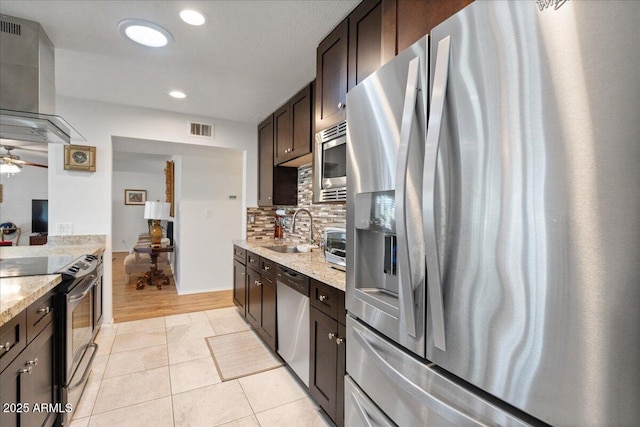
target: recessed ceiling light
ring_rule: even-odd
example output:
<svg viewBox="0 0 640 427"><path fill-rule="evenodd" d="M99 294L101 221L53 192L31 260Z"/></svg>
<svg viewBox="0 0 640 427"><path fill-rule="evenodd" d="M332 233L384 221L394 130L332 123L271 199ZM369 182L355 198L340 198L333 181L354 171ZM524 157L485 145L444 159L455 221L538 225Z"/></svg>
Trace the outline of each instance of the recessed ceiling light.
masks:
<svg viewBox="0 0 640 427"><path fill-rule="evenodd" d="M178 99L182 99L186 98L187 95L183 92L182 91L174 90L169 93L169 95L173 97Z"/></svg>
<svg viewBox="0 0 640 427"><path fill-rule="evenodd" d="M118 28L123 35L135 42L150 47L162 47L167 45L173 39L170 33L160 26L151 22L137 19L127 19L122 21L118 24Z"/></svg>
<svg viewBox="0 0 640 427"><path fill-rule="evenodd" d="M183 21L191 25L198 26L202 25L206 22L206 18L204 14L198 11L190 9L186 9L180 12L180 16Z"/></svg>

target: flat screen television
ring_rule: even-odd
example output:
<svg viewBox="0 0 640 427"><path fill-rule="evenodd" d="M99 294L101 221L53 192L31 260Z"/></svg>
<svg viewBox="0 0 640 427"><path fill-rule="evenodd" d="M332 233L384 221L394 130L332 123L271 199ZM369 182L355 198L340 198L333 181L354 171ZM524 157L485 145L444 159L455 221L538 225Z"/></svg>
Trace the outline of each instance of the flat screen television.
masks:
<svg viewBox="0 0 640 427"><path fill-rule="evenodd" d="M42 200L32 199L32 233L47 234L48 232L48 200Z"/></svg>

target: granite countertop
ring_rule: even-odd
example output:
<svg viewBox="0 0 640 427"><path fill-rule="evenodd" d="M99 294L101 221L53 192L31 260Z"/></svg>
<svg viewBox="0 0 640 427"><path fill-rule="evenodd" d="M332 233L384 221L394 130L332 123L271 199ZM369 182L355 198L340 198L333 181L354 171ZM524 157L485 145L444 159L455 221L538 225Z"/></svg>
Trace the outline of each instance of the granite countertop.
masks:
<svg viewBox="0 0 640 427"><path fill-rule="evenodd" d="M322 251L318 250L306 253L281 253L265 248L265 246L280 245L294 245L297 243L287 241L268 239L262 240L236 240L232 243L240 247L312 278L327 284L344 292L346 288L346 274L342 271L332 268L325 260Z"/></svg>
<svg viewBox="0 0 640 427"><path fill-rule="evenodd" d="M2 278L0 286L0 326L2 326L56 286L61 282L61 275L56 275L33 276L25 277Z"/></svg>
<svg viewBox="0 0 640 427"><path fill-rule="evenodd" d="M2 326L61 282L61 275L49 275L5 278L0 279L0 326ZM105 250L104 236L69 236L73 239L57 238L43 246L28 246L0 247L0 259L31 257L38 257L56 255L68 256L72 259L86 254L97 255Z"/></svg>

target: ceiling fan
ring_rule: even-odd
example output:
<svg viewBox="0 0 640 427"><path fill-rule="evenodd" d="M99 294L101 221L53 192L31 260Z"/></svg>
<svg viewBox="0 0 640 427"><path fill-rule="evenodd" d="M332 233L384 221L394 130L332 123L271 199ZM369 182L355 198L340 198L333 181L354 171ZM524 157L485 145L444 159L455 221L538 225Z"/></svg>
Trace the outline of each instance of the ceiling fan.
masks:
<svg viewBox="0 0 640 427"><path fill-rule="evenodd" d="M1 147L7 152L3 153L0 153L0 173L18 173L23 166L32 166L44 168L48 168L48 165L30 162L20 159L20 157L11 153L12 150L16 149L16 146L2 145ZM24 148L18 148L19 149L26 149Z"/></svg>

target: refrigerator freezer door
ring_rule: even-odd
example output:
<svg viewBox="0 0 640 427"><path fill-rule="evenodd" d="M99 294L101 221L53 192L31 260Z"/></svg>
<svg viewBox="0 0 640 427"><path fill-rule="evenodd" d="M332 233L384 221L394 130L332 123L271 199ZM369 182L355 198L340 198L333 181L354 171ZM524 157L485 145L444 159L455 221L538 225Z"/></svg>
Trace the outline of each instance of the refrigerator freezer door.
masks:
<svg viewBox="0 0 640 427"><path fill-rule="evenodd" d="M507 412L496 405L470 392L449 380L435 370L414 358L371 330L360 322L348 315L347 320L347 371L363 392L396 424L400 426L456 427L463 426L492 426L497 425L505 427L530 425L525 421ZM360 406L352 400L347 387L345 397L345 413L348 417L363 410L371 415L362 419L375 418L375 412L368 411L365 403Z"/></svg>
<svg viewBox="0 0 640 427"><path fill-rule="evenodd" d="M426 135L427 71L427 39L423 38L367 78L347 94L349 109L347 120L347 175L349 184L347 188L347 309L354 315L418 355L425 356L425 293L424 246L422 236L421 195L424 141Z"/></svg>
<svg viewBox="0 0 640 427"><path fill-rule="evenodd" d="M449 162L437 162L434 223L424 225L435 229L444 305L446 352L435 347L428 319L427 358L453 374L545 422L560 426L640 426L640 309L640 190L640 80L637 72L640 68L640 1L476 1L431 32L432 53L447 36L451 42L450 64L439 147L449 153Z"/></svg>
<svg viewBox="0 0 640 427"><path fill-rule="evenodd" d="M345 379L345 416L344 425L351 427L395 427L394 423L363 393L348 375Z"/></svg>

